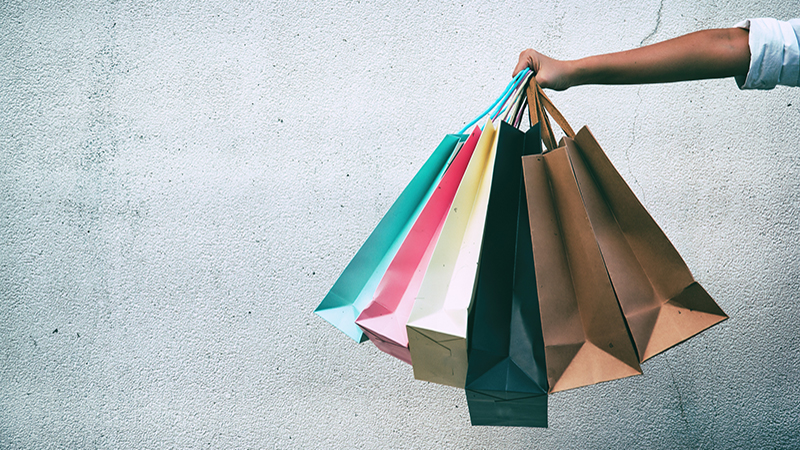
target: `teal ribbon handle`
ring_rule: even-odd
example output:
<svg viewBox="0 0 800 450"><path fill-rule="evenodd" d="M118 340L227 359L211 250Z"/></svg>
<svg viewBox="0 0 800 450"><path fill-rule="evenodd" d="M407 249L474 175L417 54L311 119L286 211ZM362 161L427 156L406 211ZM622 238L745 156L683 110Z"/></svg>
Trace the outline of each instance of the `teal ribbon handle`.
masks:
<svg viewBox="0 0 800 450"><path fill-rule="evenodd" d="M512 79L503 92L495 101L492 105L461 129L458 134L463 134L474 125L482 118L491 113L496 109L498 110L493 113L493 117L497 115L510 96L514 93L518 84L530 70L529 68L525 68Z"/></svg>

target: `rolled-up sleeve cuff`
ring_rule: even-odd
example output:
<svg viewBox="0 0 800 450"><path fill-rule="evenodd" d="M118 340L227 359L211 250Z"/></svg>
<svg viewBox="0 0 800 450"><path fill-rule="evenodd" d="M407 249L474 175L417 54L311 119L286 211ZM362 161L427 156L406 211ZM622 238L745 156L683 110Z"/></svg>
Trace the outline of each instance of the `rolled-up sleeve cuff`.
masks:
<svg viewBox="0 0 800 450"><path fill-rule="evenodd" d="M749 44L751 56L749 69L746 76L736 76L736 81L740 89L771 89L778 85L796 86L800 85L800 44L797 39L800 34L800 18L785 22L769 18L750 19L739 23L735 27L749 29Z"/></svg>

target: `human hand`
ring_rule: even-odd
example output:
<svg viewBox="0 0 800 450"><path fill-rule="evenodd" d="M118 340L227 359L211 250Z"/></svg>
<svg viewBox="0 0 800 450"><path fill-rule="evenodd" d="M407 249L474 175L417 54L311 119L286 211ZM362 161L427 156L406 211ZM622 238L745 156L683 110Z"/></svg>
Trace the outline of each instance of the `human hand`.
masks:
<svg viewBox="0 0 800 450"><path fill-rule="evenodd" d="M519 60L514 70L514 76L527 67L531 69L535 76L537 83L542 87L557 90L564 90L572 86L569 62L557 60L546 56L532 49L527 49L520 53Z"/></svg>

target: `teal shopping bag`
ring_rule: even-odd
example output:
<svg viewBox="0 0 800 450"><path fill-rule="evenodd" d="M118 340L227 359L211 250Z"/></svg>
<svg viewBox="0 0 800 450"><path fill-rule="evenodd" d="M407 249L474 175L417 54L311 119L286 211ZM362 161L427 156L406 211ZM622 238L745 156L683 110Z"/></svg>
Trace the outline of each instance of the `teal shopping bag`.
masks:
<svg viewBox="0 0 800 450"><path fill-rule="evenodd" d="M372 299L375 291L388 266L437 185L453 155L469 136L462 134L448 134L407 186L344 270L329 292L315 310L316 313L357 342L366 341L366 337L354 321Z"/></svg>

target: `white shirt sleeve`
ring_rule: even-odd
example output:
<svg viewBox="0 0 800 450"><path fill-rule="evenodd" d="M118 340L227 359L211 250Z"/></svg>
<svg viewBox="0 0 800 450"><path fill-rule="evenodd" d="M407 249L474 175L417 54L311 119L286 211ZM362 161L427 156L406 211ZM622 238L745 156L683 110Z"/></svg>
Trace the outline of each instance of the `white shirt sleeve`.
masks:
<svg viewBox="0 0 800 450"><path fill-rule="evenodd" d="M748 19L735 26L740 28L749 29L749 44L751 55L750 67L746 76L737 76L736 81L741 89L772 89L777 85L800 86L800 19L793 19L786 22L769 18Z"/></svg>

